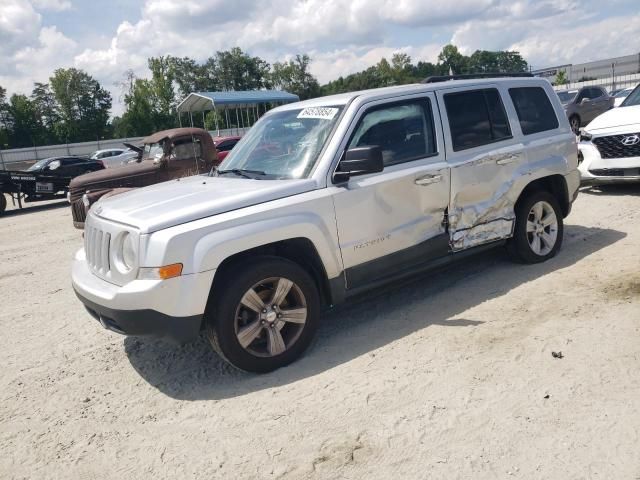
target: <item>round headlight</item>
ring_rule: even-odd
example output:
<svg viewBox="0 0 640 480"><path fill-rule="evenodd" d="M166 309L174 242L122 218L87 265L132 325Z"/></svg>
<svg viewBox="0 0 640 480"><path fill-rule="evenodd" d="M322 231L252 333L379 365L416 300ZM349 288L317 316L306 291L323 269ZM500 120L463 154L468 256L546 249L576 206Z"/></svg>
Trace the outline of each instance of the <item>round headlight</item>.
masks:
<svg viewBox="0 0 640 480"><path fill-rule="evenodd" d="M134 242L134 238L130 233L125 233L122 240L122 262L126 268L130 270L135 267L136 261L136 247Z"/></svg>
<svg viewBox="0 0 640 480"><path fill-rule="evenodd" d="M90 207L90 201L87 194L85 192L82 197L82 202L86 209Z"/></svg>

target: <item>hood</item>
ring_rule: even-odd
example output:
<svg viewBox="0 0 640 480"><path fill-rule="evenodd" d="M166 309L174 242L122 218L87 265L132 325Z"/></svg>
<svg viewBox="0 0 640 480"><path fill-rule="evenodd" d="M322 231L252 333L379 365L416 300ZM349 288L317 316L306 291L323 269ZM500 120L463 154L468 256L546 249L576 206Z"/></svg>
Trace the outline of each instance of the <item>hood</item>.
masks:
<svg viewBox="0 0 640 480"><path fill-rule="evenodd" d="M141 233L149 233L184 223L258 204L314 190L316 186L314 179L278 180L255 180L239 178L196 176L170 181L131 191L99 201L92 209L93 213L105 219L134 226L140 229Z"/></svg>
<svg viewBox="0 0 640 480"><path fill-rule="evenodd" d="M606 133L634 133L640 130L640 105L633 105L635 106L620 107L609 110L597 117L584 128L588 133L601 133L600 130L612 130Z"/></svg>
<svg viewBox="0 0 640 480"><path fill-rule="evenodd" d="M114 181L122 179L132 179L139 175L148 175L154 173L160 166L151 160L148 160L138 163L129 164L115 168L108 168L85 174L75 177L70 183L69 188L73 190L82 188L83 190L92 187L98 187L129 186L127 185L112 185Z"/></svg>

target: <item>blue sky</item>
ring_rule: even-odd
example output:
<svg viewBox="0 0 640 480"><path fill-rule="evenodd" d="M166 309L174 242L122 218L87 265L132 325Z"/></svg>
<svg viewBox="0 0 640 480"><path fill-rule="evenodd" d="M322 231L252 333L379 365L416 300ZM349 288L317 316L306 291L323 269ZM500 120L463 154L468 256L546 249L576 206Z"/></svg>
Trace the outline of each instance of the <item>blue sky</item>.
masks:
<svg viewBox="0 0 640 480"><path fill-rule="evenodd" d="M0 84L11 92L30 93L34 81L45 81L55 68L73 66L85 69L114 94L114 113L121 111L117 83L129 68L141 77L147 75L146 60L149 56L168 54L204 59L220 50L238 46L271 62L284 60L304 51L312 57L312 72L323 82L367 67L398 50L407 53L415 60L434 61L443 45L453 42L469 55L476 49L517 49L535 68L567 63L574 63L640 52L640 6L637 0L584 1L568 0L458 0L451 2L427 0L54 0L0 0Z"/></svg>

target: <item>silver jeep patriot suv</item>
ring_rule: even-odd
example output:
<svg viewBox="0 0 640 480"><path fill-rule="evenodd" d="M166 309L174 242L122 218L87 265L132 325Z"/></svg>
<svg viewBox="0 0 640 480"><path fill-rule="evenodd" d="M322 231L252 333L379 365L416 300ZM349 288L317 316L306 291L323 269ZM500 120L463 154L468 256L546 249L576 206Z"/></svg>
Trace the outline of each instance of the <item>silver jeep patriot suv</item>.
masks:
<svg viewBox="0 0 640 480"><path fill-rule="evenodd" d="M73 288L92 316L108 329L127 335L154 335L188 342L204 332L218 353L237 368L263 373L288 364L302 354L315 333L323 307L336 305L363 291L464 257L468 254L504 244L514 259L524 263L542 262L557 254L563 239L563 220L569 213L579 187L576 142L559 99L545 79L512 77L456 80L439 78L431 82L336 95L278 107L261 118L216 171L150 186L99 201L91 208L85 223L84 248L77 252L72 267Z"/></svg>

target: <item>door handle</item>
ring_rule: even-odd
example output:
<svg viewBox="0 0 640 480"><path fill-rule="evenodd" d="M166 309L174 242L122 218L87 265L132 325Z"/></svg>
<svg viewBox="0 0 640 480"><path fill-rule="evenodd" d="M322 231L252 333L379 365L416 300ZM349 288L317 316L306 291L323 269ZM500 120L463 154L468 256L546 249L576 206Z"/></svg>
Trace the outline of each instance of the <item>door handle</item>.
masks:
<svg viewBox="0 0 640 480"><path fill-rule="evenodd" d="M520 158L520 154L505 154L507 155L503 155L496 158L496 164L500 165L504 165L509 164L516 161Z"/></svg>
<svg viewBox="0 0 640 480"><path fill-rule="evenodd" d="M424 186L440 182L442 179L442 175L426 175L424 176L419 178L415 180L415 184L420 186Z"/></svg>

